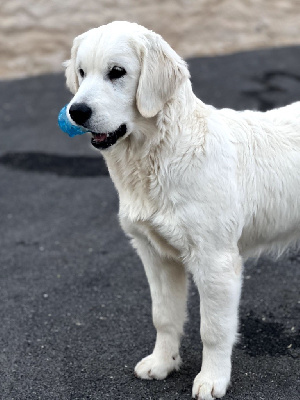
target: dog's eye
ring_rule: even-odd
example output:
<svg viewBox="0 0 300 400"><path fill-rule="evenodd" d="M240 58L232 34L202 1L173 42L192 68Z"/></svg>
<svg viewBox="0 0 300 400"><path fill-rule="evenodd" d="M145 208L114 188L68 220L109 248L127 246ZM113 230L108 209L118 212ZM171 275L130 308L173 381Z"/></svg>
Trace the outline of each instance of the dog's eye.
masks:
<svg viewBox="0 0 300 400"><path fill-rule="evenodd" d="M83 78L85 74L83 70L84 69L79 69L79 73L82 78Z"/></svg>
<svg viewBox="0 0 300 400"><path fill-rule="evenodd" d="M126 70L124 68L116 66L114 66L110 71L108 74L109 79L112 80L118 79L125 75L126 74Z"/></svg>

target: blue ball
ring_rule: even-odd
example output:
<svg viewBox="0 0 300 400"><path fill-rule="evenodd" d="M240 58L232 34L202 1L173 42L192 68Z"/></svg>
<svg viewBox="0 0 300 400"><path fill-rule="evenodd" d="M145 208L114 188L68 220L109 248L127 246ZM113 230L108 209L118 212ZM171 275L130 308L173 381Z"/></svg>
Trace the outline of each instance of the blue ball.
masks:
<svg viewBox="0 0 300 400"><path fill-rule="evenodd" d="M61 130L68 134L70 137L74 137L76 135L80 135L85 133L89 131L88 130L82 127L77 126L72 124L67 116L66 109L67 111L68 104L62 108L58 116L58 124Z"/></svg>

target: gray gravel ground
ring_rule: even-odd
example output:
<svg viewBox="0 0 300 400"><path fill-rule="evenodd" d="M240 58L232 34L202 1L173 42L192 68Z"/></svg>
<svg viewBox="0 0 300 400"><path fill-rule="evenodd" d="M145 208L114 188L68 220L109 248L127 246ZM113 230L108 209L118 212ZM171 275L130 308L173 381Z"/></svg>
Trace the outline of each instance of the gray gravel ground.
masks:
<svg viewBox="0 0 300 400"><path fill-rule="evenodd" d="M135 363L152 350L155 334L151 319L150 294L141 263L119 227L117 218L118 198L101 157L89 147L89 140L85 135L71 139L59 130L56 124L57 112L71 97L65 89L63 76L58 74L0 83L0 216L1 220L0 273L0 341L0 398L4 400L79 400L126 399L141 400L191 399L192 382L201 365L201 345L199 337L199 299L195 286L191 286L189 302L189 317L182 345L183 367L164 381L140 381L132 374ZM300 391L299 371L300 363L299 309L300 255L290 252L277 261L266 258L247 263L240 311L241 323L241 340L234 350L232 384L225 399L246 400L298 400ZM194 90L202 100L218 107L247 108L264 110L300 100L300 47L249 52L227 56L189 60Z"/></svg>

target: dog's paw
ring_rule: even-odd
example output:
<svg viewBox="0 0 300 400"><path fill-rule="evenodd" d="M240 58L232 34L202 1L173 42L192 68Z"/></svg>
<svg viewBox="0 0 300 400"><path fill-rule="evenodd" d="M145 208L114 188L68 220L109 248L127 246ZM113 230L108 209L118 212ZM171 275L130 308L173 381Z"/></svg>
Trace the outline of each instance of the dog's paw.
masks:
<svg viewBox="0 0 300 400"><path fill-rule="evenodd" d="M200 373L196 377L194 381L192 392L192 397L199 400L210 400L223 397L226 393L227 388L229 384L229 380L226 376L210 377L204 375Z"/></svg>
<svg viewBox="0 0 300 400"><path fill-rule="evenodd" d="M151 354L140 361L136 366L134 372L137 378L146 379L150 380L153 379L161 380L166 378L168 374L174 370L178 370L181 363L181 359L179 355L174 356L169 358L171 360L164 360L157 356L153 354Z"/></svg>

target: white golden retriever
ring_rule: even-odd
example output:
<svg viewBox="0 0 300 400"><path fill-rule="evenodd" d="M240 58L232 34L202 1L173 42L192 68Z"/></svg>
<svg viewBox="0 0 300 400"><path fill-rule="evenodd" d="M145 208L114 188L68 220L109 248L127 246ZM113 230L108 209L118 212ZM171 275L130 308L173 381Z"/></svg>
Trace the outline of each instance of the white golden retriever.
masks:
<svg viewBox="0 0 300 400"><path fill-rule="evenodd" d="M114 22L78 36L74 41L70 60L65 63L67 84L75 95L69 106L70 120L92 131L92 144L102 151L120 199L120 222L143 262L151 290L153 319L157 332L157 337L153 353L141 360L135 367L136 376L145 379L164 379L171 371L180 369L179 345L186 316L187 273L192 275L200 293L201 333L203 351L201 372L195 378L192 393L193 397L204 400L223 397L230 382L232 349L237 337L239 300L241 291L243 262L248 256L257 256L266 251L279 253L300 236L300 102L265 113L248 111L238 112L228 109L218 110L201 102L193 93L186 64L159 35L136 24L125 22Z"/></svg>

